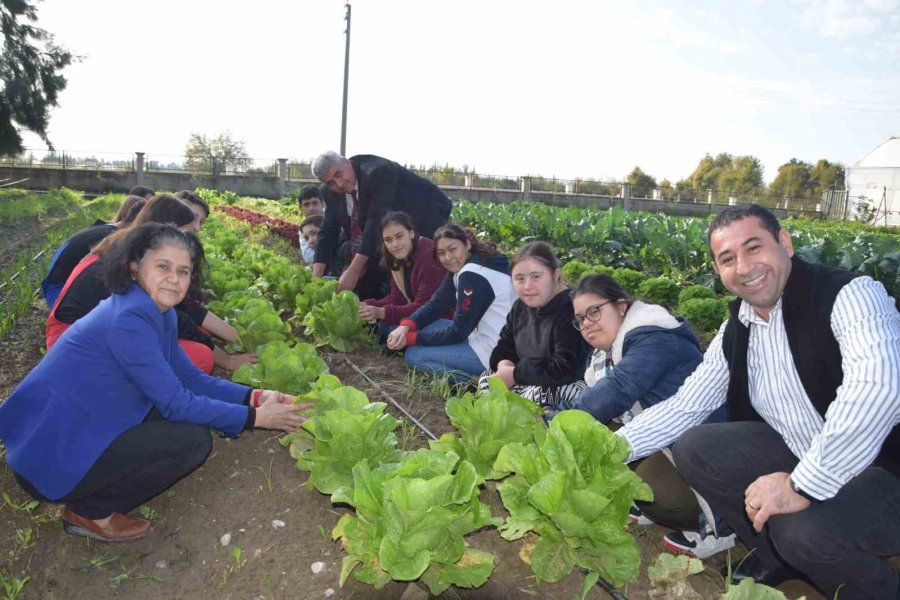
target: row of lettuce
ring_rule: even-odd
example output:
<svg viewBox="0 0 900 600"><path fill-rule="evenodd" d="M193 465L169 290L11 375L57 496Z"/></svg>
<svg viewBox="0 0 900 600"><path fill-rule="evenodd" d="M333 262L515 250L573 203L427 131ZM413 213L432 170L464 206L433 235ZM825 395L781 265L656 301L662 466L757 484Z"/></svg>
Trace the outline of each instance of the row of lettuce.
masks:
<svg viewBox="0 0 900 600"><path fill-rule="evenodd" d="M342 585L350 575L379 589L392 580L421 580L436 595L452 586L477 587L489 579L497 558L469 545L469 535L486 527L496 527L506 541L528 537L520 554L530 565L539 580L558 581L578 567L598 574L620 587L639 575L640 554L634 538L627 532L628 510L634 498L650 499L650 489L622 463L627 451L623 441L584 412L568 411L546 426L538 406L507 391L501 382L491 383L490 393L450 398L446 409L455 430L417 451L399 449L396 431L400 424L382 402L372 402L362 390L340 384L311 344L298 341L301 334L317 345L344 352L367 341L367 330L356 314L358 304L354 295L334 292L334 282L311 281L308 270L262 246L217 219L209 219L202 233L209 265L208 292L213 299L209 307L230 319L238 331L236 349L258 352L259 364L242 366L233 376L234 381L296 393L298 402L314 403L302 430L282 438L301 471L308 471L310 483L333 502L355 509L341 518L332 533L346 551L340 580ZM504 480L497 487L509 518L496 518L478 496L487 480Z"/></svg>
<svg viewBox="0 0 900 600"><path fill-rule="evenodd" d="M84 201L80 193L64 188L42 194L21 190L7 190L0 192L0 224L9 230L3 232L6 240L12 239L13 229L36 220L40 226L40 234L15 250L15 257L2 255L4 265L0 270L0 337L13 329L21 316L31 309L41 281L46 274L55 251L68 237L99 219L107 220L116 210L123 199L123 195L106 195L89 202Z"/></svg>
<svg viewBox="0 0 900 600"><path fill-rule="evenodd" d="M706 232L711 218L685 217L624 211L620 208L565 207L536 203L474 203L463 200L454 203L452 221L474 228L484 239L497 243L504 252L513 253L528 241L551 240L564 264L563 277L572 286L586 274L601 273L615 277L634 297L664 306L689 320L697 331L709 335L716 331L727 316L727 305L732 299L714 273L706 243ZM857 223L788 218L782 223L791 233L797 254L805 260L842 268L872 277L883 283L892 296L900 299L900 232L895 228L872 228ZM286 238L295 237L293 227L302 217L290 199L278 201L232 196L227 197L229 212L249 222L263 222L275 234Z"/></svg>
<svg viewBox="0 0 900 600"><path fill-rule="evenodd" d="M301 431L281 438L300 470L308 472L310 483L334 503L355 509L341 518L331 534L346 550L339 582L343 585L349 576L380 589L390 581L423 581L436 596L451 586L478 587L490 579L497 557L473 546L472 533L495 526L504 540L523 540L519 557L530 565L538 581L558 581L577 569L586 572L582 597L600 576L620 588L639 575L641 552L627 528L629 508L634 499L652 500L652 491L623 463L628 451L624 441L581 411L563 411L547 427L536 405L508 391L500 381L492 381L488 393L449 398L445 409L455 430L430 443L428 449L401 450L396 432L401 422L386 411L384 402L371 402L363 391L340 383L311 345L298 342L294 331L300 329L318 345L346 351L365 341L364 326L356 314L357 302L353 295L335 294L334 282L310 281L306 270L279 255L244 241L244 237L212 221L205 231L212 261L220 268L232 260L256 280L233 283L225 276L209 291L223 300L222 309L232 304L239 331L238 346L259 353L260 365L240 367L234 379L256 386L288 390L313 406ZM646 572L657 592L683 594L687 577L704 570L701 561L661 553ZM723 598L785 598L780 592L747 579L735 586L726 581ZM493 479L509 517L497 518L479 498L484 484ZM709 288L688 288L679 292L679 306L709 296ZM244 315L241 305L259 311L265 302L270 325L252 331L258 319ZM627 273L612 273L647 294L654 288L649 279L629 282ZM341 332L323 325L336 317L343 320ZM318 305L333 307L315 312Z"/></svg>

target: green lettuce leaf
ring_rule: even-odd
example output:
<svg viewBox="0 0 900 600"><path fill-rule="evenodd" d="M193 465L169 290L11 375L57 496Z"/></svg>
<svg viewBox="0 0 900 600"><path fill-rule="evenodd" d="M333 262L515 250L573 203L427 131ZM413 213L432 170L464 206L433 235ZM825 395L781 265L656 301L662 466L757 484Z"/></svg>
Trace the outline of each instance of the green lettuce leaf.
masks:
<svg viewBox="0 0 900 600"><path fill-rule="evenodd" d="M353 489L341 498L356 509L356 514L342 517L332 534L335 539L340 539L349 556L345 559L342 581L352 572L359 581L383 583L386 578L407 582L421 578L435 594L452 585L475 587L485 582L493 569L493 557L488 553L466 549L464 536L485 526L498 524L500 520L492 517L487 506L480 502L476 471L473 465L452 453L423 449L405 456L397 463L371 467L368 461L362 461L353 467Z"/></svg>
<svg viewBox="0 0 900 600"><path fill-rule="evenodd" d="M538 429L540 438L531 443L512 443L501 449L493 466L495 471L515 473L497 487L510 516L500 530L505 540L517 539L530 530L539 535L530 554L531 567L540 580L557 581L572 571L576 566L597 572L617 586L622 586L639 574L640 554L636 542L626 529L629 508L634 499L651 500L651 490L623 462L628 450L626 443L587 413L580 411L563 411L554 418L545 434Z"/></svg>
<svg viewBox="0 0 900 600"><path fill-rule="evenodd" d="M278 390L291 395L302 394L309 391L313 383L322 375L328 372L327 364L318 356L314 347L308 344L300 343L292 348L282 341L272 341L257 348L258 363L254 364L245 364L238 368L232 376L233 381L246 384L256 388Z"/></svg>
<svg viewBox="0 0 900 600"><path fill-rule="evenodd" d="M544 428L541 409L537 404L508 391L503 382L493 377L489 381L489 391L477 397L471 393L448 399L445 411L459 434L445 433L439 440L430 442L430 448L453 452L474 465L481 481L488 479L499 479L508 474L509 470L497 469L494 465L500 450L508 444L532 442L535 438L535 430Z"/></svg>
<svg viewBox="0 0 900 600"><path fill-rule="evenodd" d="M328 300L313 306L302 322L306 328L303 334L313 337L317 346L329 346L339 352L348 352L354 350L357 346L370 340L370 336L365 323L359 316L359 302L356 296L350 291L342 291Z"/></svg>

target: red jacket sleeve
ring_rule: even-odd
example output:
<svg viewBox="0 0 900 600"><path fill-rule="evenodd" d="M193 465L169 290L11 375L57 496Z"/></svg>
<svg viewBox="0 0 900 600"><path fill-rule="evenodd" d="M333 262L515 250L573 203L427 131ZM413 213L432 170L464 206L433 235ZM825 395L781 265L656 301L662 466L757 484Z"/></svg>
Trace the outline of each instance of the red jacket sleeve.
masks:
<svg viewBox="0 0 900 600"><path fill-rule="evenodd" d="M405 298L396 286L395 281L391 277L391 294L395 291L402 301L394 304L384 306L385 314L384 323L388 325L398 324L402 319L410 316L419 308L430 300L447 275L447 271L443 267L436 263L431 255L430 247L420 243L420 248L417 248L416 259L411 277L411 281L413 300L407 303Z"/></svg>

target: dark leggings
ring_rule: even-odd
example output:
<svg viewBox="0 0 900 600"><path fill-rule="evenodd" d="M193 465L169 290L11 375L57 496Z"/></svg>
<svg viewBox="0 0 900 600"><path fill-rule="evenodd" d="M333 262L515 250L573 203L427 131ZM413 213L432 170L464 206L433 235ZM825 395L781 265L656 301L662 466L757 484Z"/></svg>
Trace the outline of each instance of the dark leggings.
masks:
<svg viewBox="0 0 900 600"><path fill-rule="evenodd" d="M16 479L25 491L38 500L65 503L70 510L85 518L94 520L109 517L113 512L126 513L162 492L203 464L211 449L211 437L207 427L199 425L167 420L154 408L142 423L121 433L101 455L79 483L67 495L55 500L48 500L26 479L16 474Z"/></svg>
<svg viewBox="0 0 900 600"><path fill-rule="evenodd" d="M685 432L672 447L678 469L684 479L706 499L714 511L734 529L742 541L764 565L773 568L786 564L803 573L829 598L839 595L843 599L889 599L900 593L900 579L886 557L900 554L900 479L882 468L869 467L851 479L830 499L812 504L802 511L770 517L762 533L755 532L746 514L744 492L758 477L777 472L792 472L798 462L778 433L763 422L735 422L700 425Z"/></svg>

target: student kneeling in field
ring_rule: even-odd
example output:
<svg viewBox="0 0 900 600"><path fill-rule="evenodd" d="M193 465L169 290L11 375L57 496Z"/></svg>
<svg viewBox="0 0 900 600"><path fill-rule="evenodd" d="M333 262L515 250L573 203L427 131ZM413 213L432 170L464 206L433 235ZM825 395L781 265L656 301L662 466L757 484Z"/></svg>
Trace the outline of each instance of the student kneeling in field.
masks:
<svg viewBox="0 0 900 600"><path fill-rule="evenodd" d="M488 375L499 377L511 391L535 402L548 409L558 409L561 402L573 399L585 388L583 379L588 346L572 325L574 314L570 290L560 280L560 263L549 243L538 241L525 245L512 260L512 283L518 297L508 315L497 344L490 356L490 372L481 378L480 386L483 391L488 387Z"/></svg>
<svg viewBox="0 0 900 600"><path fill-rule="evenodd" d="M321 191L320 186L311 184L303 187L300 192L298 198L298 206L304 219L305 224L311 217L318 216L322 217L316 226L317 231L323 227L325 206ZM315 254L315 242L311 246L303 233L303 224L301 223L299 238L300 253L304 264L313 265Z"/></svg>
<svg viewBox="0 0 900 600"><path fill-rule="evenodd" d="M364 300L360 305L360 317L372 324L378 323L378 330L383 340L405 318L410 316L430 300L447 276L447 271L434 259L434 242L428 238L417 236L411 218L405 213L391 210L381 220L381 268L391 273L390 290L386 297L376 300Z"/></svg>
<svg viewBox="0 0 900 600"><path fill-rule="evenodd" d="M577 397L563 401L563 407L584 410L606 425L616 419L626 422L637 412L662 402L674 394L704 358L688 322L670 315L664 307L632 300L614 279L603 274L584 277L574 292L574 329L578 329L586 342L595 349L585 375L586 388ZM671 460L662 452L657 452L633 468L654 491L653 503L639 502L632 510L632 522L636 524L656 523L678 530L667 535L663 542L668 550L705 558L735 545L735 536L701 511L695 494L680 476ZM709 417L708 422L725 421L724 407Z"/></svg>
<svg viewBox="0 0 900 600"><path fill-rule="evenodd" d="M49 267L47 276L41 281L41 288L49 309L52 309L62 291L69 276L81 260L90 253L92 248L108 236L120 229L126 227L132 223L147 200L141 195L129 195L121 204L112 223L107 223L101 220L97 221L90 226L74 234L63 243L53 256Z"/></svg>
<svg viewBox="0 0 900 600"><path fill-rule="evenodd" d="M312 265L314 258L316 244L319 232L324 222L324 217L321 215L312 215L304 219L299 226L299 234L303 244L301 244L301 257L305 265ZM326 274L330 271L326 267Z"/></svg>
<svg viewBox="0 0 900 600"><path fill-rule="evenodd" d="M147 224L133 229L107 256L104 278L113 294L88 315L73 325L0 407L0 436L6 448L6 459L20 485L37 500L65 503L63 526L68 533L108 541L127 541L144 536L151 525L146 519L129 517L125 514L165 490L204 463L211 447L209 428L234 436L254 427L296 431L302 422L292 397L273 391L257 390L206 375L192 364L178 345L175 305L183 300L202 255L196 239L171 225Z"/></svg>
<svg viewBox="0 0 900 600"><path fill-rule="evenodd" d="M110 295L110 291L103 282L104 257L131 229L145 223L173 223L184 231L194 231L196 227L196 215L187 205L171 196L161 195L151 199L142 210L131 226L107 237L95 248L93 253L84 258L73 271L49 315L46 330L46 345L49 350L71 325L92 311L99 303ZM180 344L192 362L207 373L211 373L215 364L232 371L247 362L255 362L255 356L248 354L229 355L215 346L207 330L227 341L234 341L234 329L205 308L197 299L202 275L199 268L194 271L193 280L187 294L194 299L181 302L177 308ZM205 329L199 329L198 319Z"/></svg>
<svg viewBox="0 0 900 600"><path fill-rule="evenodd" d="M455 224L448 224L438 228L434 234L435 257L450 274L427 303L406 319L387 337L387 348L395 350L406 348L405 359L410 367L428 374L448 374L453 382L463 384L489 368L490 353L496 345L515 296L508 273L508 259L497 251L494 245L478 240L473 233ZM441 315L456 307L452 320L440 319Z"/></svg>

